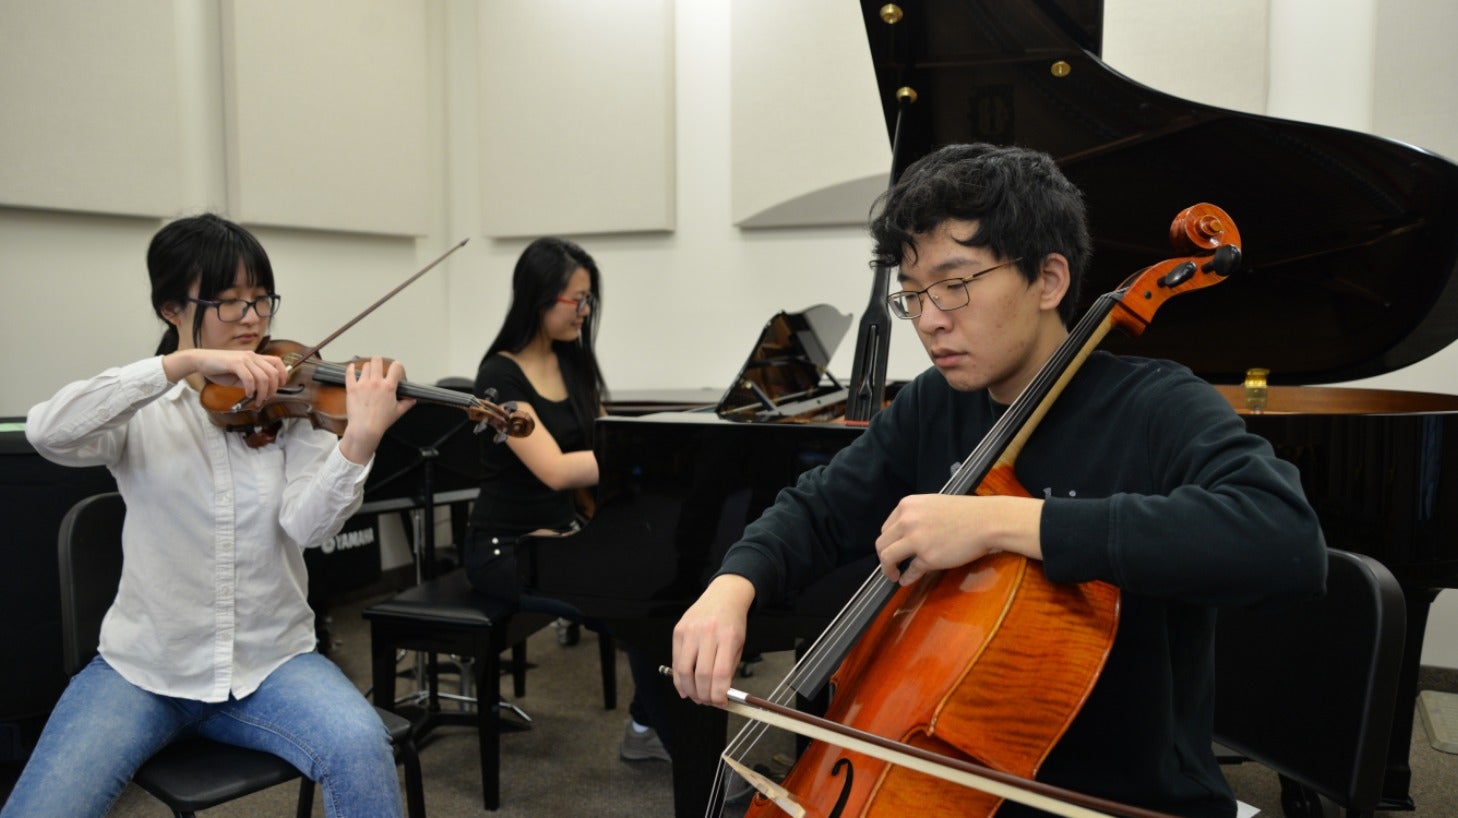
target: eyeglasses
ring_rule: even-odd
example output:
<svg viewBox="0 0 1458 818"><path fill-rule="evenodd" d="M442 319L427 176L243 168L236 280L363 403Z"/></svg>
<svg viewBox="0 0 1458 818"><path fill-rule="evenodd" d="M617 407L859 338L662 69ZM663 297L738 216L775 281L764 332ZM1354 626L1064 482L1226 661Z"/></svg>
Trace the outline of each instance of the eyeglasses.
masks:
<svg viewBox="0 0 1458 818"><path fill-rule="evenodd" d="M268 294L251 300L233 299L218 301L187 297L187 301L214 308L220 321L226 323L236 323L242 321L251 307L261 320L271 318L277 311L282 297L277 294Z"/></svg>
<svg viewBox="0 0 1458 818"><path fill-rule="evenodd" d="M559 303L570 304L575 304L577 315L584 315L590 308L595 308L597 300L594 294L588 293L577 299L572 299L561 297L556 299Z"/></svg>
<svg viewBox="0 0 1458 818"><path fill-rule="evenodd" d="M922 296L926 295L940 310L947 311L955 310L967 305L969 301L967 284L1001 268L1016 264L1022 260L1018 258L998 264L965 277L952 278L936 282L921 290L904 290L887 295L886 301L893 315L902 319L911 319L921 316L923 304Z"/></svg>

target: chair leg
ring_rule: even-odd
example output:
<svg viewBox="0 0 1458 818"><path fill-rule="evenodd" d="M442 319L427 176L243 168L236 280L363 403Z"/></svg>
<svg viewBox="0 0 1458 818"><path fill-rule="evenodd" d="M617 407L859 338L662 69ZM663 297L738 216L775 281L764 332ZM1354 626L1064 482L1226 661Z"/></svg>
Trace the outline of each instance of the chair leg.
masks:
<svg viewBox="0 0 1458 818"><path fill-rule="evenodd" d="M515 698L523 698L526 692L527 648L525 639L511 647L512 663L513 693Z"/></svg>
<svg viewBox="0 0 1458 818"><path fill-rule="evenodd" d="M296 813L298 818L310 818L312 813L312 809L315 791L315 782L306 776L302 776L299 792L299 799Z"/></svg>
<svg viewBox="0 0 1458 818"><path fill-rule="evenodd" d="M480 658L477 663L477 713L484 809L493 811L499 808L500 800L499 788L500 742L500 719L496 705L500 697L499 691L500 661L499 653L491 648L489 636L481 640L482 644L476 653Z"/></svg>
<svg viewBox="0 0 1458 818"><path fill-rule="evenodd" d="M418 753L413 739L407 736L400 744L399 749L405 776L407 811L408 818L425 818L425 811L423 795L423 782Z"/></svg>
<svg viewBox="0 0 1458 818"><path fill-rule="evenodd" d="M599 632L598 637L601 677L602 681L605 710L615 710L617 702L616 669L616 648L614 640L610 635Z"/></svg>
<svg viewBox="0 0 1458 818"><path fill-rule="evenodd" d="M395 710L396 678L396 663L393 642L373 628L371 637L372 651L372 685L374 701L377 706L390 710Z"/></svg>

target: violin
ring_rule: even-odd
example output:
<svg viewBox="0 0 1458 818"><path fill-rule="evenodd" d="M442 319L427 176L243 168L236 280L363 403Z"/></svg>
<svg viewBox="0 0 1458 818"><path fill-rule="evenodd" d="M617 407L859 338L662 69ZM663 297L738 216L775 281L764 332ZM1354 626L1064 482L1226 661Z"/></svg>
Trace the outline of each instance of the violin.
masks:
<svg viewBox="0 0 1458 818"><path fill-rule="evenodd" d="M206 383L199 399L215 425L244 434L247 445L256 449L274 441L285 418L308 418L313 426L342 436L347 425L345 378L349 365L324 362L317 353L326 345L467 243L468 238L451 247L313 346L265 337L255 351L283 359L289 374L289 381L262 405L253 405L243 388ZM508 437L523 437L533 432L534 420L513 403L501 405L448 389L400 382L396 396L463 409L477 424L477 434L489 427L495 430L497 443ZM348 363L362 363L364 359L356 359Z"/></svg>
<svg viewBox="0 0 1458 818"><path fill-rule="evenodd" d="M745 778L759 790L745 814L749 818L778 814L831 816L903 815L990 816L1006 798L1065 816L1103 815L1150 816L1151 811L1063 792L1050 794L1034 777L1091 692L1112 646L1119 619L1120 589L1101 581L1059 586L1048 581L1039 563L1003 552L943 572L933 572L903 589L876 570L767 701L730 691L730 710L752 719L724 755L731 770L769 723L814 738L781 784ZM1240 236L1232 219L1214 205L1198 204L1178 213L1170 228L1171 243L1185 256L1164 260L1130 276L1119 288L1100 297L940 492L1029 496L1014 474L1014 462L1042 418L1099 342L1115 327L1139 336L1167 299L1221 282L1240 266ZM829 680L835 693L825 719L835 730L811 731L808 718L784 707L795 695L814 698ZM1000 695L1008 691L1038 690L1033 698Z"/></svg>
<svg viewBox="0 0 1458 818"><path fill-rule="evenodd" d="M207 383L202 390L201 401L214 424L225 429L242 432L249 447L259 448L274 441L284 418L308 418L313 426L342 436L347 425L345 377L350 363L361 364L365 359L356 359L342 364L322 361L316 351L296 342L265 337L255 352L282 358L290 373L289 381L264 404L255 407L241 387ZM454 390L402 381L397 388L397 396L462 409L477 423L475 431L479 433L489 427L495 430L497 443L508 437L522 437L532 433L534 420L512 402L501 405Z"/></svg>

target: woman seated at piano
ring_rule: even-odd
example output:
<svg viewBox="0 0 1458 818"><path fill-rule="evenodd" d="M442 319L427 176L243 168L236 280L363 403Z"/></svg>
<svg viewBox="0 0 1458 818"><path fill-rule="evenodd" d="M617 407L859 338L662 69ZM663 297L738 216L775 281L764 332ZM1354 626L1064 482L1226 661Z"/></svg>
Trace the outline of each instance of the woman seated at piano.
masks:
<svg viewBox="0 0 1458 818"><path fill-rule="evenodd" d="M583 612L560 600L524 593L518 580L515 544L522 535L572 532L583 523L577 504L579 491L598 484L598 466L593 449L593 422L603 411L604 380L593 347L601 290L600 272L593 258L576 243L556 237L541 237L525 247L513 270L511 302L502 326L480 362L474 392L495 402L513 402L536 421L531 435L508 438L505 445L482 441L483 477L470 520L465 550L466 573L475 589L487 595L516 602L522 610L548 613L580 622ZM670 759L662 737L650 727L654 720L636 695L620 752L626 760ZM629 651L635 682L661 685L656 675Z"/></svg>
<svg viewBox="0 0 1458 818"><path fill-rule="evenodd" d="M400 795L390 738L376 711L338 667L317 652L314 616L307 603L303 549L333 536L359 505L376 448L384 433L414 402L396 398L402 365L374 358L345 380L348 427L341 438L300 418L285 419L273 442L258 448L214 423L199 398L206 381L242 389L262 405L290 378L281 358L256 352L280 304L270 261L255 236L233 222L208 214L171 221L153 237L147 255L152 305L167 327L155 354L70 384L28 412L26 437L45 458L70 467L107 466L126 505L121 583L101 625L98 655L70 680L2 812L11 816L104 816L142 763L177 737L196 735L281 756L319 784L328 815L401 815Z"/></svg>

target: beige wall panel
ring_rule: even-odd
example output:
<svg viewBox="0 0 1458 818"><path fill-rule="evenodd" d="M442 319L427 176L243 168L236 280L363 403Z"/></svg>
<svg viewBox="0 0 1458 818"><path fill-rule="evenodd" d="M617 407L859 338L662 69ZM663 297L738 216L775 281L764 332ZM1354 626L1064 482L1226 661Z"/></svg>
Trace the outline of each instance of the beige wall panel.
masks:
<svg viewBox="0 0 1458 818"><path fill-rule="evenodd" d="M1233 110L1260 114L1266 111L1270 54L1268 21L1270 0L1225 0L1219 3L1192 4L1184 0L1105 0L1102 57L1108 65L1137 82L1184 99Z"/></svg>
<svg viewBox="0 0 1458 818"><path fill-rule="evenodd" d="M731 57L733 152L732 157L733 223L745 227L865 224L871 202L887 188L892 155L859 6L842 0L735 0L730 9L733 18Z"/></svg>
<svg viewBox="0 0 1458 818"><path fill-rule="evenodd" d="M1453 38L1458 34L1458 4L1447 0L1377 0L1374 39L1372 132L1417 145L1458 162L1458 131L1453 128L1454 112L1458 112L1458 83L1454 83L1450 63Z"/></svg>
<svg viewBox="0 0 1458 818"><path fill-rule="evenodd" d="M671 0L621 0L612 4L590 0L535 0L526 3L484 2L479 7L482 225L489 236L530 236L553 233L582 234L673 230L674 224L675 157L673 11Z"/></svg>
<svg viewBox="0 0 1458 818"><path fill-rule="evenodd" d="M0 204L24 207L142 215L169 215L179 206L177 41L171 0L140 0L124 3L82 2L78 0L0 0L0 153Z"/></svg>
<svg viewBox="0 0 1458 818"><path fill-rule="evenodd" d="M300 4L284 0L224 1L222 12L230 210L236 218L250 223L399 235L424 235L430 222L427 3L398 0L319 0Z"/></svg>

